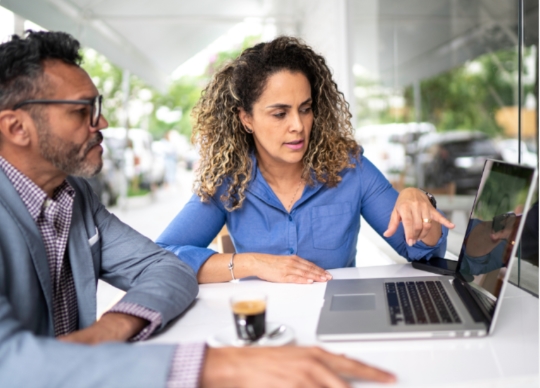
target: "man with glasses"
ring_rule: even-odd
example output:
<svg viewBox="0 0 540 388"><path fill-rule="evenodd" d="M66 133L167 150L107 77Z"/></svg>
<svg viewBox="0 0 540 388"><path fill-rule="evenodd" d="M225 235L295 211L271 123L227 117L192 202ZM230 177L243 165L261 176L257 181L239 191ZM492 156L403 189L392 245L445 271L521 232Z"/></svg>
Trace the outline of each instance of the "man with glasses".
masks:
<svg viewBox="0 0 540 388"><path fill-rule="evenodd" d="M344 386L337 373L383 381L393 380L388 374L341 356L336 356L318 349L289 348L271 349L208 349L202 344L131 346L121 342L143 340L181 314L195 298L199 289L194 273L173 254L162 249L121 222L106 210L85 181L76 177L91 177L100 171L102 164L102 131L109 124L101 114L102 99L88 75L80 66L79 43L68 34L56 32L29 32L25 39L16 36L0 46L0 386L5 387L75 387L94 386L131 387L262 386L293 381L299 386ZM96 322L96 285L99 278L127 292L123 299Z"/></svg>

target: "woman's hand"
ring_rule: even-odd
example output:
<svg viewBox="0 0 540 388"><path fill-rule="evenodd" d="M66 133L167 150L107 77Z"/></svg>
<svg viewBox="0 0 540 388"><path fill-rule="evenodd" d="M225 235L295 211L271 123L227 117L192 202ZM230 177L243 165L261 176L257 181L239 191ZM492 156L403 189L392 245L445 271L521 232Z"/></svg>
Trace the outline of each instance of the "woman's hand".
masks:
<svg viewBox="0 0 540 388"><path fill-rule="evenodd" d="M256 276L264 280L273 282L309 284L316 282L325 282L333 277L330 273L310 262L295 255L290 256L274 255L259 253L240 253L234 255L234 265L233 272L236 279L252 276ZM231 258L231 254L214 254L202 265L197 275L199 283L209 283L229 281L232 280L232 274L228 268Z"/></svg>
<svg viewBox="0 0 540 388"><path fill-rule="evenodd" d="M295 255L287 256L283 256L255 253L253 253L253 268L255 276L267 281L285 283L299 283L303 284L317 282L326 282L332 278L330 273L310 262Z"/></svg>
<svg viewBox="0 0 540 388"><path fill-rule="evenodd" d="M425 193L415 188L408 188L401 191L398 197L394 208L391 215L387 230L383 234L386 238L393 235L399 227L399 223L402 222L404 229L406 242L410 246L414 245L418 240L422 240L426 244L432 246L437 243L441 235L441 224L451 229L454 228L454 224L442 216L431 204Z"/></svg>

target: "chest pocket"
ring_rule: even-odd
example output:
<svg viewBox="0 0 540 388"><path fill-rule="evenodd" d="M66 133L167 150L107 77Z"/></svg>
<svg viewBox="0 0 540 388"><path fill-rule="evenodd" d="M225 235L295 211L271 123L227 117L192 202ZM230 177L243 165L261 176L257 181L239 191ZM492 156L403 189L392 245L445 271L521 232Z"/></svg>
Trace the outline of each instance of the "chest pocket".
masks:
<svg viewBox="0 0 540 388"><path fill-rule="evenodd" d="M90 248L92 256L92 257L96 258L94 257L100 258L101 254L101 237L98 229L96 227L95 229L96 234L92 236L88 241Z"/></svg>
<svg viewBox="0 0 540 388"><path fill-rule="evenodd" d="M311 221L313 241L314 248L321 249L337 249L345 243L349 237L349 230L352 224L352 215L351 204L347 202L315 207L311 209Z"/></svg>

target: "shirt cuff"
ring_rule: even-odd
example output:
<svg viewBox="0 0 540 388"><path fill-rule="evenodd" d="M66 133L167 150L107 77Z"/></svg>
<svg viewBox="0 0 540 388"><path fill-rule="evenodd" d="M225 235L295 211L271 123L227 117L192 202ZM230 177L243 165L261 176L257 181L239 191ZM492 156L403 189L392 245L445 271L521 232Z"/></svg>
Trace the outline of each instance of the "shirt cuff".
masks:
<svg viewBox="0 0 540 388"><path fill-rule="evenodd" d="M167 381L166 388L195 388L199 387L199 383L206 351L206 345L203 343L192 343L190 344L180 344L176 349L172 361L171 367Z"/></svg>
<svg viewBox="0 0 540 388"><path fill-rule="evenodd" d="M128 340L132 342L145 340L162 324L162 318L160 313L141 306L137 304L126 302L119 302L104 314L111 313L121 313L138 317L149 321L149 324L133 337Z"/></svg>

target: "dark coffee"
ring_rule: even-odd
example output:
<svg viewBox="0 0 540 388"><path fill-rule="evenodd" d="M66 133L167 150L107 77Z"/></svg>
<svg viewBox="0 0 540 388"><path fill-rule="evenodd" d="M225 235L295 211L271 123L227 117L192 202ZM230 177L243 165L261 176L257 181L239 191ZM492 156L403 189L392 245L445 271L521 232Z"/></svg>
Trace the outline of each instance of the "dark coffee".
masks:
<svg viewBox="0 0 540 388"><path fill-rule="evenodd" d="M253 341L257 340L263 336L266 329L265 324L266 302L262 300L245 300L233 303L232 307L237 334L240 339Z"/></svg>

